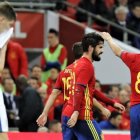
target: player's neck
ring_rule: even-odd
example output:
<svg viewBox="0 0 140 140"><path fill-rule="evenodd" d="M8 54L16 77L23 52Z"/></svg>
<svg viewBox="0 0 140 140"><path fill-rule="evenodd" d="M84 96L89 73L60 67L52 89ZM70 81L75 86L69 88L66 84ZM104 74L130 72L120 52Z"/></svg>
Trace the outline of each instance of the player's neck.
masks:
<svg viewBox="0 0 140 140"><path fill-rule="evenodd" d="M93 61L90 55L86 53L84 53L82 57L84 57L91 61L92 63Z"/></svg>

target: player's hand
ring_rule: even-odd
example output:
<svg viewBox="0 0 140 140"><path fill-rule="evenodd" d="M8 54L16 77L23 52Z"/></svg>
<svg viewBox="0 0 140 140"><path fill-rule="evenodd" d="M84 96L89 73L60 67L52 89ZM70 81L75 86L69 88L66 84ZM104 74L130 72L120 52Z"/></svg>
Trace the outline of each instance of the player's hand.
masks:
<svg viewBox="0 0 140 140"><path fill-rule="evenodd" d="M44 126L46 124L47 120L47 115L44 113L42 113L38 118L36 121L39 127L40 126Z"/></svg>
<svg viewBox="0 0 140 140"><path fill-rule="evenodd" d="M107 108L103 108L101 111L102 115L104 115L106 118L107 119L110 117L111 113Z"/></svg>
<svg viewBox="0 0 140 140"><path fill-rule="evenodd" d="M106 32L100 32L100 36L101 35L103 39L107 41L112 40L112 38L110 34Z"/></svg>
<svg viewBox="0 0 140 140"><path fill-rule="evenodd" d="M119 103L115 103L114 106L117 110L121 113L125 111L125 107L121 104Z"/></svg>
<svg viewBox="0 0 140 140"><path fill-rule="evenodd" d="M70 128L75 126L76 123L78 119L79 112L78 111L74 111L67 123L67 124Z"/></svg>

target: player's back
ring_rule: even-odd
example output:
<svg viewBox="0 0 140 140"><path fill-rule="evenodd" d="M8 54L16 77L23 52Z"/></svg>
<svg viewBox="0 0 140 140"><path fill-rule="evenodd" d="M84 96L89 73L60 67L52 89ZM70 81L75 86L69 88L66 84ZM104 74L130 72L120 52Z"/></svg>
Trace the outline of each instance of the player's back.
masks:
<svg viewBox="0 0 140 140"><path fill-rule="evenodd" d="M57 79L55 86L55 88L60 90L62 91L65 103L64 104L62 114L63 116L64 111L66 114L69 113L69 110L70 109L66 110L65 110L66 106L69 107L66 105L71 105L72 107L73 99L72 97L74 93L74 84L75 74L73 73L73 69L76 65L76 62L73 63L65 68L63 71L61 71ZM70 111L71 113L73 110Z"/></svg>

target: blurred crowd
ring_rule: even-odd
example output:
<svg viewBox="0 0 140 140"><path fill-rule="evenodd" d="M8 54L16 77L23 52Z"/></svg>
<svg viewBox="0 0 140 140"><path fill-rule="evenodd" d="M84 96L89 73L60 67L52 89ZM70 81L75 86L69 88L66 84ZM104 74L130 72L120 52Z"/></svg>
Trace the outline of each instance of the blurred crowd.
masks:
<svg viewBox="0 0 140 140"><path fill-rule="evenodd" d="M64 102L63 97L63 92L55 102L49 113L47 124L43 127L38 127L36 120L41 113L46 102L48 98L51 93L55 83L60 71L64 69L67 65L67 51L65 46L59 42L59 33L54 29L50 29L48 33L48 42L49 46L44 49L41 56L40 63L33 65L31 69L28 69L28 61L27 56L22 46L18 43L10 40L7 47L5 68L3 70L0 79L0 87L3 92L4 101L6 108L8 119L9 128L18 128L19 131L24 132L37 132L62 132L61 123L61 114ZM121 26L125 28L128 28L140 34L140 0L82 0L77 0L76 5L94 14L107 18ZM101 114L98 109L94 108L94 117L97 121L102 129L107 130L130 130L130 118L129 114L130 110L130 100L131 88L129 84L121 85L102 85L100 81L96 80L95 88L103 92L107 96L112 99L124 105L126 108L125 112L121 114L108 105L102 104L111 111L111 115L108 120ZM112 36L122 41L127 41L127 43L132 45L140 50L140 38L131 35L123 31L105 23L93 18L91 27L92 27L100 31L109 31ZM60 5L59 9L61 13L65 14L64 11L71 17L84 24L87 24L88 20L87 15L82 13L79 11L71 11L68 7L64 7ZM38 0L38 2L53 2L50 0ZM68 14L70 11L72 15ZM36 2L35 0L30 2ZM70 2L72 1L66 0Z"/></svg>
<svg viewBox="0 0 140 140"><path fill-rule="evenodd" d="M36 120L41 113L46 102L48 98L51 93L55 83L60 71L66 67L67 63L67 51L65 46L59 42L59 33L54 29L50 29L48 33L48 42L49 46L43 50L39 65L37 64L33 65L31 69L28 69L28 60L25 52L22 46L18 43L13 41L9 41L7 50L6 55L6 62L5 67L2 72L0 79L0 87L3 92L4 101L6 108L8 119L9 128L16 128L22 132L30 132L30 131L34 132L38 131L39 132L62 132L61 123L61 114L64 102L63 97L63 92L57 99L54 104L49 113L48 118L47 124L43 127L38 127ZM126 107L126 111L122 114L121 114L109 106L104 105L112 112L110 117L107 121L98 110L94 108L94 118L99 122L102 129L113 129L130 130L130 119L129 115L130 105L130 100L129 102L131 92L131 88L129 84L123 85L112 85L102 86L99 80L96 80L95 88L103 92L107 96L112 99L121 103Z"/></svg>
<svg viewBox="0 0 140 140"><path fill-rule="evenodd" d="M30 0L30 2L41 2L56 3L56 7L54 8L50 8L50 9L61 13L82 23L86 25L90 25L90 27L100 31L106 31L110 32L112 36L119 40L124 41L124 42L133 46L136 48L140 49L140 38L136 36L134 36L124 31L106 23L93 17L90 19L86 13L79 10L74 9L64 4L63 2L68 2L73 4L77 7L81 8L89 12L90 12L99 18L104 18L115 23L123 28L127 28L137 33L140 33L140 1L138 0ZM15 2L18 0L13 0L11 1ZM28 2L26 1L24 0L24 2ZM30 8L34 8L33 6Z"/></svg>
<svg viewBox="0 0 140 140"><path fill-rule="evenodd" d="M77 7L81 8L91 13L100 18L102 17L111 21L115 23L123 28L127 28L137 33L140 33L140 1L138 0L30 0L30 2L34 2L45 3L43 2L50 3L56 3L56 7L54 8L50 8L50 9L58 12L76 20L86 25L88 25L88 23L90 23L90 27L100 31L106 31L110 32L112 36L119 40L124 41L124 42L133 46L136 48L140 49L140 38L136 36L134 36L124 31L106 23L96 19L97 18L91 18L90 21L88 16L84 11L84 13L79 10L74 9L62 3L67 1L67 2L71 3ZM21 1L13 0L8 0L11 2L29 2L29 0L19 0ZM29 8L37 8L32 6Z"/></svg>
<svg viewBox="0 0 140 140"><path fill-rule="evenodd" d="M121 27L130 29L135 32L140 33L140 1L138 0L96 0L81 0L78 5L79 7L84 9L96 15L103 17L112 21L118 25L122 26ZM140 38L136 37L125 32L111 25L105 24L105 23L93 18L93 23L91 26L96 29L102 31L104 31L105 30L110 32L112 36L119 40L124 41L129 44L135 47L136 48L140 49ZM81 22L85 22L86 23L88 19L86 14L80 13L82 12L78 11L76 13L76 20Z"/></svg>

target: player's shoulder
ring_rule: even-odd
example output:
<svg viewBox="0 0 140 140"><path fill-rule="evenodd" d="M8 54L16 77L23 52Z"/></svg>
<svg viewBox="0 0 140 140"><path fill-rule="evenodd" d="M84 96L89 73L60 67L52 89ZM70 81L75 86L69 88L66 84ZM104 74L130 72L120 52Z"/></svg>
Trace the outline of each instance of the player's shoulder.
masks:
<svg viewBox="0 0 140 140"><path fill-rule="evenodd" d="M86 69L93 68L93 66L91 62L91 61L84 57L83 57L79 59L77 63L77 68L81 68L84 69L82 68Z"/></svg>

